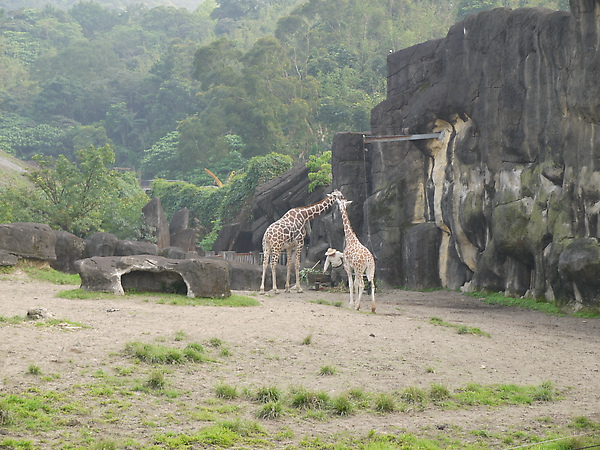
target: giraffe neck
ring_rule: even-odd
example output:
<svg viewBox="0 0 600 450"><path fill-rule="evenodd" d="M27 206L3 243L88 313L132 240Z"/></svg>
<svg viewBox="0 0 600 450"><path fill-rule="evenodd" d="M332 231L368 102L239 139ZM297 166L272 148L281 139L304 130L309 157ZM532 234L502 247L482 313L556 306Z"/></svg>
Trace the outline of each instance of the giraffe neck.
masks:
<svg viewBox="0 0 600 450"><path fill-rule="evenodd" d="M353 242L358 241L357 237L351 226L347 212L345 206L340 205L340 211L342 216L343 222L344 231L346 240L346 245Z"/></svg>
<svg viewBox="0 0 600 450"><path fill-rule="evenodd" d="M297 211L305 221L311 220L318 216L322 214L331 207L335 200L329 196L324 199L314 204L304 207L295 208Z"/></svg>

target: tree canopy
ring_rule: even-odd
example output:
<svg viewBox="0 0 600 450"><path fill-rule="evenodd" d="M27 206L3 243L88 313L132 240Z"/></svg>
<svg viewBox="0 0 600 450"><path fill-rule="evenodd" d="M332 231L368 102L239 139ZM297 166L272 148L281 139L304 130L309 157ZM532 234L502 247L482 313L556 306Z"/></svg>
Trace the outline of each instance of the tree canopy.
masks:
<svg viewBox="0 0 600 450"><path fill-rule="evenodd" d="M36 7L26 7L13 0L0 13L0 149L25 161L39 155L40 170L31 180L40 189L31 202L55 226L83 233L110 225L96 214L99 209L79 190L86 172L95 168L99 184L88 186L87 194L105 192L119 209L118 183L123 190L134 176L115 176L108 165L128 168L143 179L165 178L207 187L215 182L204 169L235 186L242 174L249 177L259 157L269 160L275 154L314 165L315 184L328 182L327 153L335 132L370 130L370 110L385 98L386 58L389 53L426 40L443 37L451 25L468 14L495 7L542 6L555 9L567 9L568 0L460 0L456 3L437 0L207 0L195 5L167 2L126 5L120 0L100 2L93 0L59 0ZM77 199L77 206L65 206Z"/></svg>

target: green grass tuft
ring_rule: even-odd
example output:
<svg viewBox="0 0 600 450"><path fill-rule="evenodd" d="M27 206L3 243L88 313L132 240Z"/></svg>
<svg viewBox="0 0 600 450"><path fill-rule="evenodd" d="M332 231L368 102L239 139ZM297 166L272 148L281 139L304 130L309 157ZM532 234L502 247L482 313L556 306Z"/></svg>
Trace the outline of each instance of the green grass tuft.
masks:
<svg viewBox="0 0 600 450"><path fill-rule="evenodd" d="M375 400L375 410L382 413L390 413L396 411L397 407L395 399L391 396L384 393L379 394Z"/></svg>
<svg viewBox="0 0 600 450"><path fill-rule="evenodd" d="M260 407L257 413L257 417L261 419L271 420L279 418L283 412L283 407L280 401L269 401Z"/></svg>
<svg viewBox="0 0 600 450"><path fill-rule="evenodd" d="M125 353L143 362L154 364L183 364L187 362L202 362L211 360L204 353L204 349L199 343L189 343L183 350L178 348L169 347L161 345L143 343L138 341L134 341L126 344Z"/></svg>
<svg viewBox="0 0 600 450"><path fill-rule="evenodd" d="M215 395L220 398L229 399L236 399L239 395L237 389L237 387L226 384L219 384L215 386Z"/></svg>
<svg viewBox="0 0 600 450"><path fill-rule="evenodd" d="M319 370L319 375L324 376L329 376L334 375L337 373L337 369L335 367L328 365L321 367L320 372Z"/></svg>
<svg viewBox="0 0 600 450"><path fill-rule="evenodd" d="M282 393L280 389L275 386L270 386L264 387L259 388L253 398L257 401L261 403L272 403L280 401L282 398Z"/></svg>

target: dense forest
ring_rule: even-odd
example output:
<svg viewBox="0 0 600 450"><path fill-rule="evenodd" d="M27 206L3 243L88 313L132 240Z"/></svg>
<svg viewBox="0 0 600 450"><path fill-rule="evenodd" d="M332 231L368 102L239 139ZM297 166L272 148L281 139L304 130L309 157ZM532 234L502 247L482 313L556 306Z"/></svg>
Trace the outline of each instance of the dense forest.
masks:
<svg viewBox="0 0 600 450"><path fill-rule="evenodd" d="M38 154L47 161L62 157L76 163L79 150L89 148L111 148L115 155L105 160L144 179L180 180L200 186L227 182L234 173L244 173L252 159L274 154L284 155L292 161L307 161L328 151L334 134L340 131L368 131L371 108L385 96L386 57L389 53L429 39L444 37L450 26L468 14L495 7L522 7L541 6L553 9L568 9L568 0L381 0L205 0L199 3L135 4L117 0L100 3L93 1L40 1L5 0L0 11L0 150L26 161Z"/></svg>

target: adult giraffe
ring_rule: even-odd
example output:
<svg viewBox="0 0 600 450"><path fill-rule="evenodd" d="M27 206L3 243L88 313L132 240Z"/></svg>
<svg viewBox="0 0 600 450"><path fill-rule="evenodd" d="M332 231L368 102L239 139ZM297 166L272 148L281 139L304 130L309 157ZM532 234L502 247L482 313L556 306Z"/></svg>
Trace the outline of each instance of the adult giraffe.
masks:
<svg viewBox="0 0 600 450"><path fill-rule="evenodd" d="M345 244L343 252L344 256L343 263L348 276L348 284L350 292L350 300L349 304L350 308L355 307L356 311L360 309L362 295L364 288L363 274L366 272L367 279L369 280L371 289L371 312L376 313L374 276L375 270L375 261L371 252L360 242L352 228L346 209L346 205L352 202L342 198L336 200L341 212L345 237ZM354 280L351 272L354 271ZM356 297L356 305L353 304Z"/></svg>
<svg viewBox="0 0 600 450"><path fill-rule="evenodd" d="M260 293L264 294L264 290L266 270L270 260L274 293L279 293L276 280L276 266L281 253L285 249L287 253L287 275L285 287L285 292L290 292L290 284L292 253L295 249L295 261L296 289L298 293L303 292L300 284L299 273L300 258L306 233L305 228L306 223L323 213L332 206L337 199L345 199L339 190L335 190L324 199L312 205L290 209L278 220L270 225L264 234L262 243L263 249L263 268Z"/></svg>

